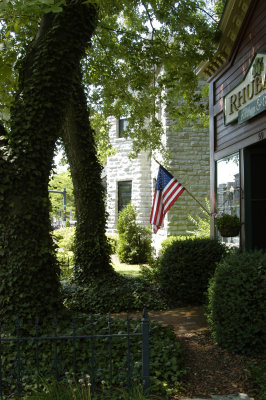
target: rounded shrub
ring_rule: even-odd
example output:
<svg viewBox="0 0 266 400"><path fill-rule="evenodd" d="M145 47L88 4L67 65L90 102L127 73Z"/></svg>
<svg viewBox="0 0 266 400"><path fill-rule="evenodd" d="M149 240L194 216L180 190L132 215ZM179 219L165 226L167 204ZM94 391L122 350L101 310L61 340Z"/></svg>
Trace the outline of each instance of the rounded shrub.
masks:
<svg viewBox="0 0 266 400"><path fill-rule="evenodd" d="M159 260L159 267L158 276L160 289L167 300L170 306L183 305L198 305L204 302L209 280L212 276L216 267L216 263L220 261L226 251L224 245L218 241L210 239L187 238L179 241L177 236L177 240L172 241L170 245L165 248Z"/></svg>
<svg viewBox="0 0 266 400"><path fill-rule="evenodd" d="M231 254L226 257L219 263L212 279L208 291L208 318L214 337L219 345L234 351L243 353L260 352L266 350L266 254L260 251L255 251L251 253L237 253Z"/></svg>

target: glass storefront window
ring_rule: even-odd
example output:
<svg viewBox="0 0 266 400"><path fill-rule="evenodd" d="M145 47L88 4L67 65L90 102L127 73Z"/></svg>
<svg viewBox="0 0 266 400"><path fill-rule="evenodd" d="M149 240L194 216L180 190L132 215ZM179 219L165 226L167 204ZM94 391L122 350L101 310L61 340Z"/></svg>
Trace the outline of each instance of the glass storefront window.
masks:
<svg viewBox="0 0 266 400"><path fill-rule="evenodd" d="M239 157L239 153L235 153L218 161L216 165L217 178L216 189L216 213L222 214L224 213L232 215L237 215L240 219L240 180ZM227 244L234 246L239 247L240 243L240 237L236 236L238 237L226 238L221 237L221 240ZM218 236L220 234L217 232Z"/></svg>

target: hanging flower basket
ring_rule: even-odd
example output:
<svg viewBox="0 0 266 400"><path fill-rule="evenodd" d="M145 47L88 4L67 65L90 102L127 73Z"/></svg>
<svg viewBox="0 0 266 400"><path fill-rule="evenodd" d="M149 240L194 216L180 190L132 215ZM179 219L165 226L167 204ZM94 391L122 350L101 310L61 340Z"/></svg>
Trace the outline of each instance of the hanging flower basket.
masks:
<svg viewBox="0 0 266 400"><path fill-rule="evenodd" d="M239 235L240 231L241 224L239 219L236 215L222 214L214 214L216 225L218 230L222 237L234 237Z"/></svg>

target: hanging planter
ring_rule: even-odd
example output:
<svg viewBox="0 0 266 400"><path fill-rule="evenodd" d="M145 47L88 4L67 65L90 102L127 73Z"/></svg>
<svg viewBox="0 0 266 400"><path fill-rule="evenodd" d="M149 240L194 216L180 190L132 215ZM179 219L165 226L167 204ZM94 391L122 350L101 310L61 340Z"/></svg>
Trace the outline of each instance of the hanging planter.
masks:
<svg viewBox="0 0 266 400"><path fill-rule="evenodd" d="M216 225L218 230L222 237L234 237L239 235L241 225L240 220L236 215L222 214L214 214Z"/></svg>

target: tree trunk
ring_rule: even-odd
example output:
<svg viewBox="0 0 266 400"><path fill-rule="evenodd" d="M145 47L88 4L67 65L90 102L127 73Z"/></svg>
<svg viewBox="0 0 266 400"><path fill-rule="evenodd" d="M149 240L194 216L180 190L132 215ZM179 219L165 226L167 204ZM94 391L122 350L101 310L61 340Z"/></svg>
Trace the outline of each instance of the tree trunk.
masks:
<svg viewBox="0 0 266 400"><path fill-rule="evenodd" d="M0 194L1 198L0 211L0 316L9 317L19 313L24 318L36 315L46 315L61 308L59 277L59 271L54 254L53 242L50 235L48 184L50 172L52 168L54 146L62 127L67 106L73 89L73 85L80 67L80 62L96 25L97 17L95 9L82 4L82 0L70 0L62 13L45 15L36 38L31 45L25 58L20 67L20 86L11 113L11 132L1 129L2 139L0 143Z"/></svg>
<svg viewBox="0 0 266 400"><path fill-rule="evenodd" d="M75 281L81 285L86 284L102 276L113 272L110 262L110 252L105 233L106 217L105 219L104 189L101 182L101 167L97 159L95 146L92 129L90 125L85 95L81 82L81 74L79 74L68 105L63 132L63 139L70 167L73 182L77 217L75 253L75 266L74 275Z"/></svg>

